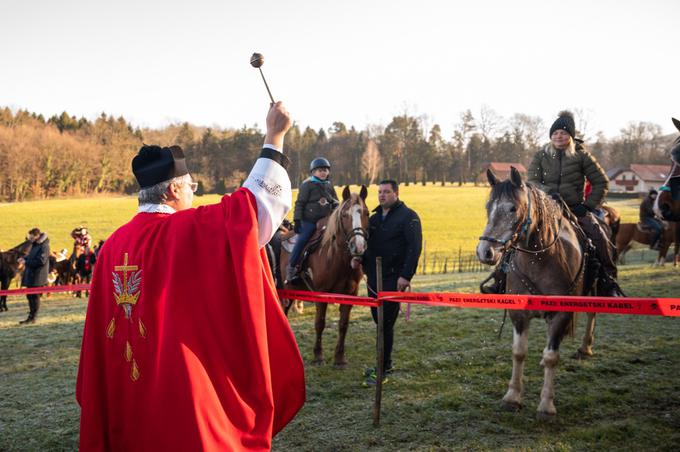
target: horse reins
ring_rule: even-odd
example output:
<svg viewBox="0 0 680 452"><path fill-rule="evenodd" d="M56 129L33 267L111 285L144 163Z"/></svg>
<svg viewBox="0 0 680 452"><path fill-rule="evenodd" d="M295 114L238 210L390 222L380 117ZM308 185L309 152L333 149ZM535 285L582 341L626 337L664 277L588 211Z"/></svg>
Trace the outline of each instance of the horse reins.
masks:
<svg viewBox="0 0 680 452"><path fill-rule="evenodd" d="M352 258L356 258L364 256L363 254L353 253L351 249L350 243L352 239L358 236L363 237L367 242L368 238L368 232L361 227L353 228L350 232L345 231L343 226L342 221L339 221L340 225L340 230L345 236L345 243L347 247L349 253ZM342 209L342 205L338 208Z"/></svg>
<svg viewBox="0 0 680 452"><path fill-rule="evenodd" d="M527 216L523 222L518 222L515 227L515 231L509 239L505 240L501 240L493 237L486 236L482 236L478 239L481 241L486 241L502 245L501 252L505 253L510 248L525 253L537 255L545 252L555 245L559 237L562 225L562 217L559 218L556 232L552 242L543 248L536 250L531 250L527 249L529 244L529 228L533 222L531 216L531 191L527 186ZM525 247L523 248L515 243L522 238L523 235L525 239Z"/></svg>

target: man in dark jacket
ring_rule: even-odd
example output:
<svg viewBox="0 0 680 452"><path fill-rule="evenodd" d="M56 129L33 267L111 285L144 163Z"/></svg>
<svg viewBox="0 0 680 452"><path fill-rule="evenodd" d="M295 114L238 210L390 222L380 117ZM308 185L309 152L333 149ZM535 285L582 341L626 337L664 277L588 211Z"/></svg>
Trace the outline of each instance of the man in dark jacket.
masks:
<svg viewBox="0 0 680 452"><path fill-rule="evenodd" d="M657 190L651 189L647 197L642 202L640 206L640 211L639 215L641 223L651 229L654 235L650 243L650 248L654 250L658 250L660 245L660 240L664 231L664 226L662 222L658 220L654 211L654 204L658 194Z"/></svg>
<svg viewBox="0 0 680 452"><path fill-rule="evenodd" d="M29 239L33 241L33 245L29 253L24 260L25 269L22 279L22 286L29 287L37 287L46 286L49 270L49 265L50 247L49 240L45 232L41 232L37 227L29 231ZM21 324L27 324L35 322L39 308L41 294L31 294L27 296L29 307L29 314L27 319L19 323Z"/></svg>
<svg viewBox="0 0 680 452"><path fill-rule="evenodd" d="M420 220L416 212L409 208L399 199L398 184L393 180L386 180L379 183L379 205L369 220L369 229L368 248L364 256L363 269L367 276L368 292L370 296L377 297L376 257L382 257L382 290L387 291L405 291L410 285L410 281L415 273L422 248L422 232ZM384 358L386 373L390 373L393 368L392 355L394 328L400 309L400 303L392 302L384 302ZM376 380L375 371L368 369L365 384L372 385ZM373 318L377 325L377 308L371 308ZM352 265L356 266L358 262L354 261Z"/></svg>
<svg viewBox="0 0 680 452"><path fill-rule="evenodd" d="M303 249L316 230L316 223L321 219L328 216L340 204L333 185L330 179L330 162L322 157L316 157L310 164L311 176L301 184L295 204L294 215L294 230L297 234L295 245L289 259L286 271L286 282L292 283L299 279L298 269Z"/></svg>

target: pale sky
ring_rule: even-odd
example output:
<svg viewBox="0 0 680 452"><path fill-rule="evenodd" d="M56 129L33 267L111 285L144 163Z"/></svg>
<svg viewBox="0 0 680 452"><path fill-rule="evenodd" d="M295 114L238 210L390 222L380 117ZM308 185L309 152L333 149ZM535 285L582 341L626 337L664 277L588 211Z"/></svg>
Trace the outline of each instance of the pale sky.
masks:
<svg viewBox="0 0 680 452"><path fill-rule="evenodd" d="M443 1L413 0L277 1L13 0L0 0L0 106L23 108L49 116L63 111L93 119L101 112L124 116L138 126L157 127L184 120L197 125L236 127L263 123L269 100L257 70L247 63L254 50L265 54L263 69L276 100L283 100L300 126L327 127L338 120L361 129L372 123L386 125L395 114L428 115L428 125L439 123L448 139L461 111L469 108L476 115L484 104L507 118L517 112L543 117L547 128L562 108L581 108L589 114L588 135L601 130L611 138L631 120L659 123L666 134L672 132L671 116L680 117L679 0L600 1Z"/></svg>

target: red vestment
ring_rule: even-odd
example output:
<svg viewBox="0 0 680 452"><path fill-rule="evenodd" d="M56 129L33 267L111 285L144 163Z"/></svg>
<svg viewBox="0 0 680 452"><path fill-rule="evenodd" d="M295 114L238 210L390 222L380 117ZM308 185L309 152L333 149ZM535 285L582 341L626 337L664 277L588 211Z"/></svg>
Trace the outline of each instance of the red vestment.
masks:
<svg viewBox="0 0 680 452"><path fill-rule="evenodd" d="M274 284L264 251L258 245L256 200L248 190L241 189L216 204L178 212L171 215L140 213L106 240L96 264L85 324L75 395L81 407L80 450L151 451L246 450L268 450L271 446L271 438L293 418L304 402L305 396L303 365L296 341L279 305Z"/></svg>

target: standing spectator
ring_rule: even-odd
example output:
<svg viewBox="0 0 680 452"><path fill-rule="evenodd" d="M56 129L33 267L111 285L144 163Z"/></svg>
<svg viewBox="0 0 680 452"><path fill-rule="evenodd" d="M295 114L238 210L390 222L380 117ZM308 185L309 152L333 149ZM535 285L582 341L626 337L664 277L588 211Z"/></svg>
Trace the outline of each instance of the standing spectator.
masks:
<svg viewBox="0 0 680 452"><path fill-rule="evenodd" d="M37 228L33 228L28 232L29 238L33 243L31 250L23 261L25 268L22 280L22 286L29 287L39 287L46 286L48 281L50 248L49 239L46 233ZM41 294L29 294L27 297L29 305L29 313L27 319L18 323L22 324L29 324L35 322L39 308Z"/></svg>
<svg viewBox="0 0 680 452"><path fill-rule="evenodd" d="M657 190L651 189L647 197L641 202L639 217L641 223L651 229L653 234L652 238L650 241L650 248L657 251L660 247L660 243L664 228L663 222L658 219L654 211L654 204L658 194Z"/></svg>
<svg viewBox="0 0 680 452"><path fill-rule="evenodd" d="M369 296L377 297L376 257L382 257L382 290L387 291L404 291L410 287L410 282L416 271L422 247L422 233L420 220L416 212L406 206L399 198L398 183L393 180L380 181L378 194L379 204L369 220L369 229L368 248L365 254L363 268L367 278ZM394 333L394 326L400 310L400 302L384 302L384 352L385 374L391 373L394 367L392 356ZM377 377L374 369L367 369L364 385L375 385ZM373 318L377 325L377 308L371 308ZM358 266L359 262L356 257L353 261L353 266Z"/></svg>

